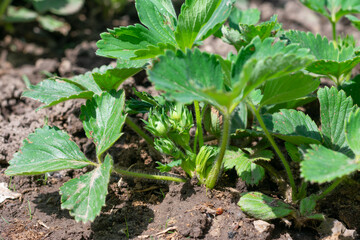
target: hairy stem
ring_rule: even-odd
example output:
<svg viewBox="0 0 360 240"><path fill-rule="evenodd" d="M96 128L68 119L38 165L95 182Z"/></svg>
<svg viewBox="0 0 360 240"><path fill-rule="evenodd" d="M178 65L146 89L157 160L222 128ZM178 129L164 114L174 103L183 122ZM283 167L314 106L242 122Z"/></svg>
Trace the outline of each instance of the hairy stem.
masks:
<svg viewBox="0 0 360 240"><path fill-rule="evenodd" d="M129 116L127 116L125 122L129 127L145 140L149 146L154 147L154 142L152 138L150 137L136 124L135 123Z"/></svg>
<svg viewBox="0 0 360 240"><path fill-rule="evenodd" d="M316 201L323 199L323 198L338 186L344 179L345 178L339 178L337 179L328 187L319 195L315 197Z"/></svg>
<svg viewBox="0 0 360 240"><path fill-rule="evenodd" d="M230 134L231 118L231 114L226 110L227 111L223 113L223 125L222 136L220 146L220 150L216 160L215 161L213 166L209 173L205 183L207 188L212 189L215 185L222 167L223 160L228 145Z"/></svg>
<svg viewBox="0 0 360 240"><path fill-rule="evenodd" d="M155 180L166 181L182 182L186 182L186 179L179 177L168 176L158 175L154 175L150 174L133 172L125 170L119 168L113 167L113 171L121 175L137 178L142 178Z"/></svg>
<svg viewBox="0 0 360 240"><path fill-rule="evenodd" d="M199 103L198 101L194 101L194 105L196 118L196 123L197 127L196 130L195 139L198 140L199 144L199 150L204 144L203 135L202 124L202 120ZM197 146L197 141L194 141L194 149L193 147L195 154L197 149L196 144Z"/></svg>
<svg viewBox="0 0 360 240"><path fill-rule="evenodd" d="M285 169L288 176L289 182L292 189L292 193L293 199L294 201L294 198L297 194L297 190L292 172L291 171L289 163L288 163L283 154L278 147L273 138L266 127L260 114L258 109L256 109L254 105L250 102L248 102L249 106L251 107L254 112L257 119L260 125L268 139L270 143L274 149L281 161L284 166Z"/></svg>

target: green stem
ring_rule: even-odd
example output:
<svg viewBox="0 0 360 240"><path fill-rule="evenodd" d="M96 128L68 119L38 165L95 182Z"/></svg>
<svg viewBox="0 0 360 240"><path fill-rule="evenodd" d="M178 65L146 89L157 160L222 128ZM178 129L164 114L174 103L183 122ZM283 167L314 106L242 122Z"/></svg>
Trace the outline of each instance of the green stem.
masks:
<svg viewBox="0 0 360 240"><path fill-rule="evenodd" d="M125 122L129 127L145 140L149 146L154 147L154 143L153 139L148 136L138 125L134 123L132 119L128 116L127 115Z"/></svg>
<svg viewBox="0 0 360 240"><path fill-rule="evenodd" d="M336 26L336 22L332 21L331 20L332 30L333 40L336 44L337 47L337 41Z"/></svg>
<svg viewBox="0 0 360 240"><path fill-rule="evenodd" d="M260 125L268 139L270 143L274 149L281 161L285 168L286 172L288 176L289 182L292 189L292 193L293 199L294 201L294 196L298 195L297 194L296 187L293 175L290 168L289 164L280 150L269 132L264 123L258 109L256 109L254 105L250 102L248 102L249 106L251 107L254 112L257 119Z"/></svg>
<svg viewBox="0 0 360 240"><path fill-rule="evenodd" d="M315 197L316 202L317 201L322 199L333 190L345 179L343 178L339 178L336 180L327 188L319 195Z"/></svg>
<svg viewBox="0 0 360 240"><path fill-rule="evenodd" d="M126 176L137 178L141 178L157 180L164 181L184 182L186 182L186 179L179 177L166 176L160 175L156 175L141 173L133 172L125 170L119 168L113 167L113 171L119 174Z"/></svg>
<svg viewBox="0 0 360 240"><path fill-rule="evenodd" d="M2 0L0 4L0 20L3 18L3 14L4 15L7 8L10 4L12 1L13 0Z"/></svg>
<svg viewBox="0 0 360 240"><path fill-rule="evenodd" d="M196 126L197 124L195 139L197 139L199 143L199 149L204 145L203 134L202 125L202 121L200 109L199 103L198 101L194 101L195 112L196 118ZM196 152L196 147L197 141L195 141L194 144L194 152Z"/></svg>
<svg viewBox="0 0 360 240"><path fill-rule="evenodd" d="M226 110L227 111L223 113L223 125L222 136L220 146L220 150L216 160L212 168L209 173L205 183L207 188L212 189L215 185L222 167L223 160L228 145L230 134L231 118L231 114Z"/></svg>

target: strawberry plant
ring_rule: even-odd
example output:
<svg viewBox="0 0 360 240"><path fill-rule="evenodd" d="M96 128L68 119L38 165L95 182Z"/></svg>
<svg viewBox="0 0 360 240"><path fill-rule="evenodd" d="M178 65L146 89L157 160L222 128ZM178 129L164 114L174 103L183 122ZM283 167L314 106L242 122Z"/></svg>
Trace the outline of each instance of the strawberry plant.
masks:
<svg viewBox="0 0 360 240"><path fill-rule="evenodd" d="M69 209L76 221L93 221L105 203L107 188L111 172L127 176L167 181L184 182L191 178L210 189L214 188L223 170L234 169L247 184L256 185L268 175L277 183L285 201L271 197L259 192L244 193L238 203L243 211L254 217L266 220L291 216L301 225L310 219L322 219L323 215L315 212L316 202L323 198L359 167L358 137L360 114L351 97L342 90L325 88L318 90L317 95L321 108L321 130L311 118L304 113L293 109L317 98L314 93L320 85L319 76L326 76L334 80L339 86L351 92L353 82L343 83L360 60L352 46L338 48L321 36L297 31L283 31L275 15L270 21L258 24L260 13L256 10L240 11L232 8L232 0L186 0L177 17L170 0L136 0L136 6L141 24L125 27L119 27L102 34L98 44L98 55L117 59L116 67L104 66L71 78L51 78L34 85L29 85L23 96L35 99L44 103L42 107L49 107L71 99L87 99L86 104L81 107L81 119L87 137L93 140L96 147L96 159L87 159L67 133L55 127L45 126L37 130L25 140L19 152L15 154L6 171L8 175L33 175L65 169L77 169L87 167L92 171L67 182L60 188L62 208ZM122 135L122 128L125 123L157 151L170 157L171 161L166 163L158 162L158 169L163 173L156 175L125 170L113 164L113 158L106 152ZM161 94L155 97L143 92L134 91L135 99L126 100L125 94L120 88L122 81L145 69L149 80ZM197 47L213 33L236 48L237 54L229 53L226 58L202 51ZM318 193L308 192L308 181L321 184L331 182ZM147 118L143 119L144 129L137 125L132 114L147 113ZM176 166L184 170L186 177L166 173ZM284 175L271 162L274 158L279 159L284 169ZM300 168L301 176L297 176L288 159ZM233 144L231 139L243 138L242 144ZM281 139L288 154L283 154ZM207 142L216 139L219 146ZM223 25L228 17L229 25ZM191 134L193 126L197 130Z"/></svg>
<svg viewBox="0 0 360 240"><path fill-rule="evenodd" d="M73 142L68 134L55 127L46 126L37 130L25 140L21 149L10 162L10 165L6 171L6 175L33 175L65 169L76 169L88 166L94 169L79 178L73 179L66 183L60 188L62 208L70 210L70 214L74 216L76 221L93 221L105 203L105 197L107 193L107 186L111 172L134 177L143 177L156 180L166 180L184 182L185 178L169 175L154 175L127 171L113 165L112 157L105 152L122 136L122 127L125 122L148 142L150 146L155 146L154 141L132 121L125 111L125 95L121 90L116 91L124 80L140 71L150 62L152 58L162 53L167 49L184 49L200 44L202 40L214 33L223 23L229 14L232 7L232 1L227 0L211 1L185 1L178 19L170 1L151 1L137 0L136 5L140 18L145 27L138 24L133 26L117 28L101 35L102 39L98 44L99 48L98 54L119 59L116 67L104 66L82 75L71 78L53 78L44 80L37 85L27 84L28 90L24 92L23 96L35 99L45 104L39 108L49 107L71 99L87 99L86 105L82 106L80 117L83 123L86 136L92 139L96 146L96 158L92 161L86 158L77 145ZM172 124L180 127L173 130L171 139L185 147L185 140L189 138L186 133L192 125L192 116L183 106L171 107ZM203 150L202 158L188 159L198 161L197 172L203 174L206 162L210 158L208 150ZM147 130L163 131L155 124L155 129L151 128L155 115L151 114ZM156 146L162 146L160 151L165 152L166 144L172 143L162 138ZM138 109L144 106L129 103L129 112L134 111L131 106ZM179 130L184 137L180 142L176 135ZM150 100L145 94L137 93L144 99ZM188 116L184 123L182 118L184 114ZM165 119L166 112L162 112L161 118ZM200 143L202 137L202 133L198 133ZM151 104L156 102L151 99Z"/></svg>

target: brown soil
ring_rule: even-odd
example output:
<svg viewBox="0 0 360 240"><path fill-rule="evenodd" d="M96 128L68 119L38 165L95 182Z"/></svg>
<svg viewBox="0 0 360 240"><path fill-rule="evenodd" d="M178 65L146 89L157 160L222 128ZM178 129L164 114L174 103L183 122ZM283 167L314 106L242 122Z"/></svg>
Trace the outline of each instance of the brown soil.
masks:
<svg viewBox="0 0 360 240"><path fill-rule="evenodd" d="M0 239L57 239L175 239L311 239L319 239L319 235L314 228L295 229L293 225L289 226L288 222L278 220L270 222L269 230L261 233L254 228L254 219L247 217L237 205L241 193L250 190L259 189L267 191L273 187L265 181L257 188L250 188L236 178L235 174L230 172L222 176L221 183L216 189L211 191L190 182L183 184L170 184L122 178L112 174L105 206L93 223L84 224L75 222L68 212L60 208L59 187L65 182L86 172L87 169L55 172L49 175L45 182L44 176L8 178L4 173L7 164L29 133L42 126L47 119L49 124L66 130L89 158L94 157L94 145L86 139L79 119L81 100L71 101L46 109L34 112L41 104L30 99L21 98L21 93L26 88L21 76L26 75L33 85L45 78L44 71L64 76L78 74L110 62L95 55L96 46L94 41L100 32L105 31L107 22L100 24L93 20L83 28L80 23L73 31L74 38L60 41L62 50L70 40L77 39L78 45L62 51L52 52L56 38L46 45L39 41L34 43L26 42L15 36L6 35L0 43L0 144L0 182L7 182L12 190L22 194L21 199L7 200L0 205ZM266 20L275 12L286 29L291 28L321 33L330 36L330 26L325 19L312 12L295 1L259 1L251 1L251 6L262 10L262 18ZM343 222L348 228L360 230L360 187L353 183L350 187L341 187L321 203L318 210ZM144 141L139 138L129 129L124 127L125 134L109 151L115 160L115 164L125 167L135 166L139 170L155 170L155 161L160 161L159 156L149 149ZM125 82L123 87L128 90L135 86L140 91L154 92L143 72ZM210 39L205 42L205 50L225 55L231 48L217 39ZM137 20L131 6L128 14L115 23L125 25ZM339 30L345 33L354 33L354 29L345 21L339 25ZM79 29L92 29L91 34ZM355 32L355 38L359 40L359 33ZM83 42L78 39L89 39Z"/></svg>

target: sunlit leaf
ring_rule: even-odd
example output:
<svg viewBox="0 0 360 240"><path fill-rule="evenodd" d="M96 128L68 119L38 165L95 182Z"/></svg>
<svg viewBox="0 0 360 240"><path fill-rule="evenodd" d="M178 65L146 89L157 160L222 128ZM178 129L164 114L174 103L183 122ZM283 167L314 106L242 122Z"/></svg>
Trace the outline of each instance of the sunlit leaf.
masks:
<svg viewBox="0 0 360 240"><path fill-rule="evenodd" d="M185 50L187 48L191 49L194 43L203 39L216 32L216 31L225 21L230 14L233 2L233 0L186 0L184 4L182 5L180 14L178 18L178 24L176 29L175 34L176 41L181 49Z"/></svg>
<svg viewBox="0 0 360 240"><path fill-rule="evenodd" d="M73 99L89 99L93 96L93 92L81 88L76 85L51 79L48 79L43 81L36 85L30 85L28 90L24 91L22 96L34 99L39 101L45 104L38 109L49 107L68 100Z"/></svg>
<svg viewBox="0 0 360 240"><path fill-rule="evenodd" d="M20 150L20 151L15 154L12 160L9 161L10 165L5 172L8 175L34 175L66 169L75 169L82 168L92 163L88 160L75 143L71 141L69 135L55 127L44 126L43 128L39 128L33 133L28 136L28 139L24 140L23 145Z"/></svg>
<svg viewBox="0 0 360 240"><path fill-rule="evenodd" d="M285 217L295 213L295 210L289 205L285 203L279 199L273 198L259 192L249 192L243 195L242 195L238 204L245 213L255 218L264 220L268 220Z"/></svg>
<svg viewBox="0 0 360 240"><path fill-rule="evenodd" d="M330 43L326 37L321 37L318 33L315 37L314 33L308 32L309 33L298 31L291 30L285 33L285 37L292 43L298 43L302 47L310 49L310 52L316 57L316 61L315 61L307 67L307 70L314 73L327 76L335 79L339 85L345 76L350 73L353 68L360 62L360 56L356 56L354 50L352 46L345 47L340 50L331 42Z"/></svg>
<svg viewBox="0 0 360 240"><path fill-rule="evenodd" d="M346 142L345 135L345 123L348 119L349 115L353 110L353 106L352 99L346 96L344 91L338 91L335 87L329 88L325 87L318 91L318 96L320 103L321 128L324 138L324 145L336 151L340 151L346 154L349 152L349 148Z"/></svg>
<svg viewBox="0 0 360 240"><path fill-rule="evenodd" d="M170 51L166 52L165 56L160 56L158 61L154 65L148 72L150 81L152 81L157 89L165 91L165 95L182 103L190 103L195 100L208 102L218 107L227 106L231 103L231 99L224 97L225 92L223 75L221 67L216 57L207 53L201 53L197 48L193 51L187 50L185 54L181 51L177 51L176 53Z"/></svg>
<svg viewBox="0 0 360 240"><path fill-rule="evenodd" d="M102 164L90 172L83 175L78 178L73 179L67 182L60 188L61 200L61 208L70 210L70 215L74 216L77 222L81 221L85 223L89 221L94 221L95 217L99 215L102 207L105 205L105 201L108 190L107 190L113 163L113 161L109 154L107 155L104 160Z"/></svg>
<svg viewBox="0 0 360 240"><path fill-rule="evenodd" d="M359 169L360 169L360 163L354 159L350 158L342 153L326 148L321 145L312 145L312 149L308 150L304 157L304 161L301 162L301 176L305 178L305 180L319 183L330 182L338 178L349 174Z"/></svg>
<svg viewBox="0 0 360 240"><path fill-rule="evenodd" d="M288 142L298 145L306 143L319 143L323 140L317 126L308 115L306 115L302 112L294 110L289 110L283 109L278 113L270 115L268 114L263 116L265 124L269 131L276 136Z"/></svg>
<svg viewBox="0 0 360 240"><path fill-rule="evenodd" d="M86 105L81 107L81 111L82 113L80 117L83 121L85 131L88 138L93 138L96 146L96 152L98 157L102 154L117 141L122 134L122 127L125 121L126 115L124 114L124 110L125 94L121 91L118 92L112 91L109 93L105 92L100 95L96 95L91 99L87 101Z"/></svg>
<svg viewBox="0 0 360 240"><path fill-rule="evenodd" d="M349 118L346 124L345 132L347 142L352 151L354 152L356 156L360 158L360 110L359 108L354 112L350 113L350 114Z"/></svg>
<svg viewBox="0 0 360 240"><path fill-rule="evenodd" d="M292 75L285 76L271 81L267 81L264 87L263 97L261 101L261 105L277 104L290 101L298 98L303 97L312 92L316 90L320 83L320 80L304 74L301 71Z"/></svg>
<svg viewBox="0 0 360 240"><path fill-rule="evenodd" d="M264 178L265 174L265 169L253 162L260 160L270 161L273 156L272 152L268 150L260 150L256 151L252 154L245 153L240 149L231 148L226 151L224 158L224 169L230 169L235 168L239 177L248 184L252 185L257 184Z"/></svg>

